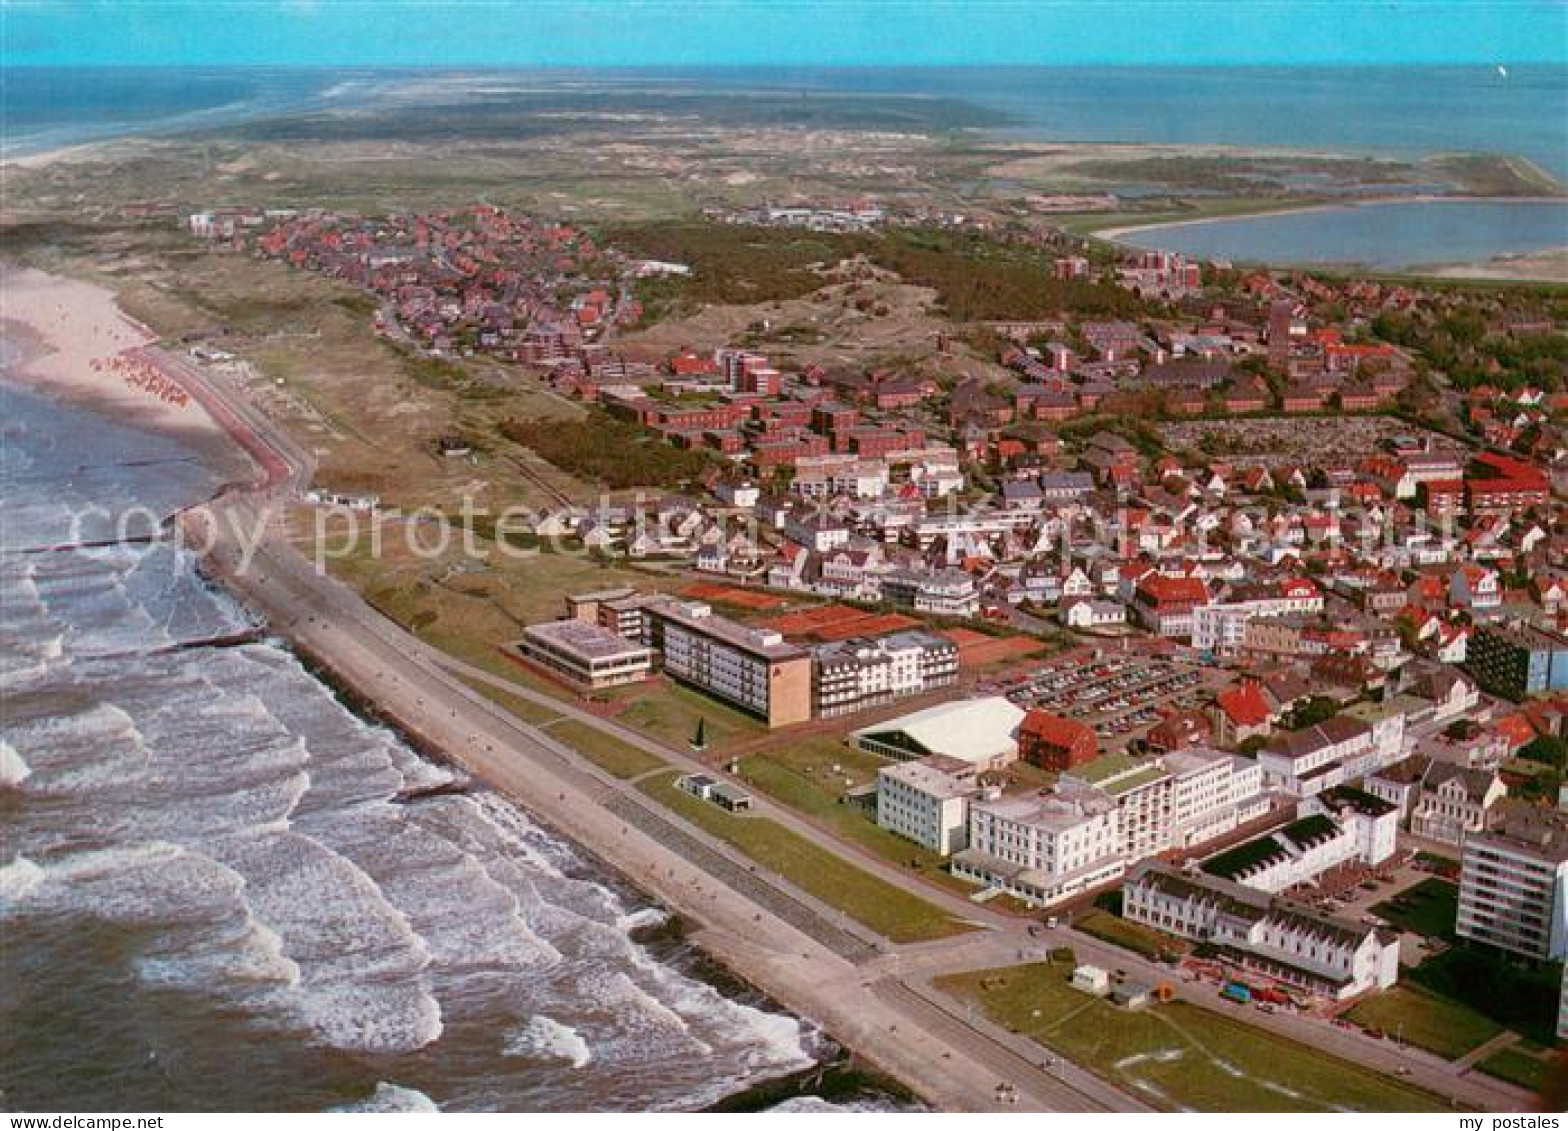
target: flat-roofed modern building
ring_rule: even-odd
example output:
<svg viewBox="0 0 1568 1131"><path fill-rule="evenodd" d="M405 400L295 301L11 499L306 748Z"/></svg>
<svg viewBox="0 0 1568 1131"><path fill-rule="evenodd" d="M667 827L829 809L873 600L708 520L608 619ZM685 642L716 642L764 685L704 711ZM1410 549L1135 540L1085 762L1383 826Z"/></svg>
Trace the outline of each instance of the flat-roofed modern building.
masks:
<svg viewBox="0 0 1568 1131"><path fill-rule="evenodd" d="M1516 698L1538 693L1568 688L1568 636L1536 626L1521 623L1511 626L1492 625L1479 627L1467 646L1466 665L1486 690Z"/></svg>
<svg viewBox="0 0 1568 1131"><path fill-rule="evenodd" d="M946 857L964 848L967 842L968 802L980 792L975 768L972 764L942 755L934 755L917 761L894 763L879 769L877 781L877 824Z"/></svg>
<svg viewBox="0 0 1568 1131"><path fill-rule="evenodd" d="M1117 805L1101 795L1087 792L1073 795L1041 795L970 802L967 847L953 857L952 871L956 876L1006 892L1034 906L1050 906L1115 880L1124 872L1125 858L1119 847Z"/></svg>
<svg viewBox="0 0 1568 1131"><path fill-rule="evenodd" d="M1196 745L1156 757L1139 759L1125 754L1106 754L1063 774L1058 787L1064 790L1095 790L1112 800L1120 810L1120 849L1129 861L1134 861L1172 849L1184 849L1218 837L1266 813L1269 805L1261 771L1254 761Z"/></svg>
<svg viewBox="0 0 1568 1131"><path fill-rule="evenodd" d="M1504 802L1497 806L1491 829L1470 835L1464 842L1456 932L1460 937L1540 960L1560 960L1568 956L1568 813L1522 802Z"/></svg>
<svg viewBox="0 0 1568 1131"><path fill-rule="evenodd" d="M524 656L589 688L596 689L638 682L649 677L653 668L653 650L589 621L570 619L527 626L517 647Z"/></svg>
<svg viewBox="0 0 1568 1131"><path fill-rule="evenodd" d="M764 719L771 728L807 721L811 716L811 656L805 649L786 643L779 632L753 629L716 614L706 604L682 602L671 598L650 598L643 607L647 643L661 652L665 672Z"/></svg>

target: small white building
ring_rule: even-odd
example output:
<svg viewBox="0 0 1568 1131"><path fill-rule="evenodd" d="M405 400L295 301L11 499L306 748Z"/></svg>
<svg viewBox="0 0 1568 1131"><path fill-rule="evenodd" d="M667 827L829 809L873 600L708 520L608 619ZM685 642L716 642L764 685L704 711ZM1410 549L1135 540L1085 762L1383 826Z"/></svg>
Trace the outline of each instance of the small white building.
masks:
<svg viewBox="0 0 1568 1131"><path fill-rule="evenodd" d="M1084 964L1075 968L1071 977L1071 985L1076 989L1095 996L1104 996L1110 991L1110 975L1105 969L1096 966Z"/></svg>
<svg viewBox="0 0 1568 1131"><path fill-rule="evenodd" d="M1058 616L1062 623L1068 627L1081 630L1090 630L1125 625L1127 619L1126 607L1118 602L1085 598L1075 598L1070 600L1063 600L1059 608Z"/></svg>

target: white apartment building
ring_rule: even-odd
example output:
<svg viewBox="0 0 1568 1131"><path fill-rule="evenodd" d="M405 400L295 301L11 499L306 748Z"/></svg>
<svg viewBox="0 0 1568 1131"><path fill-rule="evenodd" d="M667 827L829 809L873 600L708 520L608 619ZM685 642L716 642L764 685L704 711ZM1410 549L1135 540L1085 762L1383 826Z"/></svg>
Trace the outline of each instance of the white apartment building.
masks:
<svg viewBox="0 0 1568 1131"><path fill-rule="evenodd" d="M1469 836L1464 843L1456 931L1460 937L1540 960L1560 960L1568 956L1568 813L1521 803L1501 804L1489 831Z"/></svg>
<svg viewBox="0 0 1568 1131"><path fill-rule="evenodd" d="M1226 601L1198 607L1193 610L1192 644L1195 649L1228 655L1237 653L1243 648L1248 623L1256 619L1298 614L1320 613L1325 605L1322 590L1311 580L1292 578L1275 582L1235 587Z"/></svg>
<svg viewBox="0 0 1568 1131"><path fill-rule="evenodd" d="M1162 755L1161 761L1171 775L1170 848L1184 849L1212 840L1264 815L1269 809L1269 799L1264 787L1262 770L1255 760L1231 755L1210 748L1194 746Z"/></svg>
<svg viewBox="0 0 1568 1131"><path fill-rule="evenodd" d="M943 616L974 617L979 611L979 593L973 577L956 568L935 570L903 570L890 572L882 578L881 589L883 597L892 603Z"/></svg>
<svg viewBox="0 0 1568 1131"><path fill-rule="evenodd" d="M1347 786L1342 786L1321 792L1301 801L1297 808L1298 818L1318 814L1329 817L1354 838L1357 859L1370 866L1378 865L1394 856L1401 812L1397 806L1367 791Z"/></svg>
<svg viewBox="0 0 1568 1131"><path fill-rule="evenodd" d="M954 856L952 870L955 876L1000 889L1034 906L1049 906L1116 879L1124 871L1124 858L1118 848L1118 810L1110 800L1087 793L1079 796L1050 795L974 801L969 804L968 847Z"/></svg>
<svg viewBox="0 0 1568 1131"><path fill-rule="evenodd" d="M1123 886L1123 914L1128 920L1179 936L1208 942L1231 962L1280 982L1339 1000L1394 985L1398 977L1398 937L1277 900L1269 894L1212 876L1188 875L1161 861L1140 863Z"/></svg>
<svg viewBox="0 0 1568 1131"><path fill-rule="evenodd" d="M1261 770L1254 761L1203 747L1191 747L1152 758L1138 759L1119 754L1105 755L1062 774L1058 788L1065 792L1096 792L1116 805L1121 814L1119 824L1120 850L1127 860L1134 861L1175 848L1181 849L1210 840L1266 813L1268 806Z"/></svg>
<svg viewBox="0 0 1568 1131"><path fill-rule="evenodd" d="M1230 655L1240 651L1244 643L1247 624L1257 615L1250 606L1226 603L1198 607L1192 611L1192 648L1221 655Z"/></svg>
<svg viewBox="0 0 1568 1131"><path fill-rule="evenodd" d="M954 683L958 677L958 648L953 642L937 634L920 630L910 630L875 639L854 639L818 647L813 654L813 707L817 717L836 717Z"/></svg>
<svg viewBox="0 0 1568 1131"><path fill-rule="evenodd" d="M950 545L969 537L987 538L1010 533L1028 526L1032 517L1026 513L996 509L992 510L974 510L955 513L936 513L923 516L913 524L912 535L918 548L925 551L939 538L945 538Z"/></svg>
<svg viewBox="0 0 1568 1131"><path fill-rule="evenodd" d="M877 825L947 857L967 846L968 800L979 792L975 767L970 763L941 755L935 755L916 761L897 763L880 768L877 780Z"/></svg>
<svg viewBox="0 0 1568 1131"><path fill-rule="evenodd" d="M849 544L851 533L849 527L834 519L823 515L798 515L793 512L786 517L783 529L786 538L818 553L825 553Z"/></svg>

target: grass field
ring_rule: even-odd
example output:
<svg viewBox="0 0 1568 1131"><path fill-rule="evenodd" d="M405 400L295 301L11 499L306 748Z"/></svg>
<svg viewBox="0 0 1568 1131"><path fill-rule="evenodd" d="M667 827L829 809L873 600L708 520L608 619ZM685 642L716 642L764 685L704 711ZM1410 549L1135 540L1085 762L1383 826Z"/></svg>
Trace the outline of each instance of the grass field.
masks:
<svg viewBox="0 0 1568 1131"><path fill-rule="evenodd" d="M1478 1066L1479 1070L1488 1074L1532 1091L1539 1091L1545 1083L1551 1070L1549 1059L1551 1052L1542 1046L1529 1041L1521 1041L1491 1055L1480 1062Z"/></svg>
<svg viewBox="0 0 1568 1131"><path fill-rule="evenodd" d="M1502 1026L1467 1006L1438 996L1418 987L1402 984L1359 1003L1346 1016L1355 1023L1383 1030L1392 1037L1450 1060L1459 1058L1502 1032Z"/></svg>
<svg viewBox="0 0 1568 1131"><path fill-rule="evenodd" d="M1072 989L1064 967L1041 964L974 972L939 979L940 989L979 1003L996 1022L1029 1037L1167 1110L1232 1111L1431 1111L1448 1109L1441 1099L1413 1086L1188 1003L1172 1002L1131 1013Z"/></svg>
<svg viewBox="0 0 1568 1131"><path fill-rule="evenodd" d="M1383 918L1397 929L1433 938L1453 939L1457 911L1458 885L1432 876L1391 898L1370 908L1372 913Z"/></svg>
<svg viewBox="0 0 1568 1131"><path fill-rule="evenodd" d="M488 698L523 722L538 725L553 722L561 717L560 713L547 706L502 690L480 680L458 677L476 691Z"/></svg>
<svg viewBox="0 0 1568 1131"><path fill-rule="evenodd" d="M650 778L639 786L645 793L815 897L857 919L871 929L896 942L912 942L949 936L970 929L936 906L858 868L768 818L734 815L675 788L673 773Z"/></svg>
<svg viewBox="0 0 1568 1131"><path fill-rule="evenodd" d="M607 698L626 704L615 714L617 722L677 748L685 749L693 738L699 719L703 724L704 738L709 751L721 753L736 743L765 734L768 728L762 721L686 686L666 679L604 692Z"/></svg>
<svg viewBox="0 0 1568 1131"><path fill-rule="evenodd" d="M1103 909L1097 909L1074 921L1073 926L1084 933L1130 950L1151 959L1156 959L1166 952L1184 953L1188 948L1184 941L1129 921Z"/></svg>
<svg viewBox="0 0 1568 1131"><path fill-rule="evenodd" d="M547 734L577 751L602 768L619 778L632 778L668 765L662 759L576 719L566 719L548 726Z"/></svg>
<svg viewBox="0 0 1568 1131"><path fill-rule="evenodd" d="M943 861L938 854L877 826L873 815L843 802L846 789L876 781L876 772L886 761L850 747L834 736L815 736L798 740L747 756L741 762L741 776L756 789L832 828L837 833L898 863L914 865L926 871L941 872Z"/></svg>

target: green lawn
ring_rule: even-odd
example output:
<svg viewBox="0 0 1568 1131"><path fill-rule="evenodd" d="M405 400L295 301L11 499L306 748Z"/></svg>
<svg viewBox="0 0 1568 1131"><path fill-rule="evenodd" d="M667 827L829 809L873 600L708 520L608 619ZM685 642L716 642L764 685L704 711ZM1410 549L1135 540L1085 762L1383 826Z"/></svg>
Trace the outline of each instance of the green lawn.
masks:
<svg viewBox="0 0 1568 1131"><path fill-rule="evenodd" d="M576 719L567 719L548 727L546 733L587 757L597 765L619 778L631 778L668 765L665 761L643 750Z"/></svg>
<svg viewBox="0 0 1568 1131"><path fill-rule="evenodd" d="M1165 952L1184 953L1189 947L1184 941L1139 924L1130 922L1104 909L1096 909L1074 921L1073 926L1084 933L1130 950L1151 959L1157 959Z"/></svg>
<svg viewBox="0 0 1568 1131"><path fill-rule="evenodd" d="M768 732L765 723L686 686L661 680L601 693L608 697L625 702L626 706L615 716L619 723L683 750L693 738L699 719L703 721L705 741L710 750L722 751L737 742L757 737Z"/></svg>
<svg viewBox="0 0 1568 1131"><path fill-rule="evenodd" d="M484 681L464 676L457 676L462 681L525 723L537 725L561 718L560 712L550 707L500 689Z"/></svg>
<svg viewBox="0 0 1568 1131"><path fill-rule="evenodd" d="M1549 1061L1550 1051L1533 1042L1523 1040L1493 1054L1480 1062L1478 1068L1483 1072L1532 1091L1539 1091L1545 1083L1549 1072Z"/></svg>
<svg viewBox="0 0 1568 1131"><path fill-rule="evenodd" d="M867 873L772 820L761 817L732 814L677 789L674 774L657 775L639 785L645 793L815 897L857 919L871 929L898 943L945 937L971 929L928 901Z"/></svg>
<svg viewBox="0 0 1568 1131"><path fill-rule="evenodd" d="M1500 952L1461 943L1429 958L1414 968L1402 968L1401 977L1404 984L1489 1019L1496 1025L1547 1045L1555 1040L1558 1001L1564 966L1559 963L1522 967Z"/></svg>
<svg viewBox="0 0 1568 1131"><path fill-rule="evenodd" d="M958 974L938 980L941 989L979 1003L996 1022L1033 1039L1166 1110L1231 1111L1448 1111L1447 1102L1418 1088L1189 1003L1156 1004L1141 1012L1129 1012L1070 988L1064 967L1039 964Z"/></svg>
<svg viewBox="0 0 1568 1131"><path fill-rule="evenodd" d="M1452 939L1457 915L1458 885L1436 877L1430 877L1388 900L1374 905L1370 912L1384 919L1397 929L1433 938Z"/></svg>
<svg viewBox="0 0 1568 1131"><path fill-rule="evenodd" d="M1346 1016L1355 1023L1384 1030L1390 1036L1450 1060L1459 1058L1502 1032L1504 1027L1477 1011L1416 986L1406 984L1396 986L1356 1005Z"/></svg>
<svg viewBox="0 0 1568 1131"><path fill-rule="evenodd" d="M847 789L874 782L879 768L888 762L848 746L835 736L815 736L745 757L740 763L741 778L762 793L825 824L846 839L851 840L897 863L940 874L944 863L938 854L876 825L874 813L843 802Z"/></svg>

